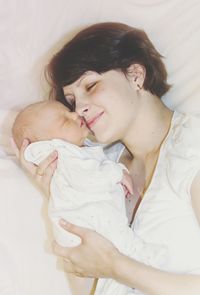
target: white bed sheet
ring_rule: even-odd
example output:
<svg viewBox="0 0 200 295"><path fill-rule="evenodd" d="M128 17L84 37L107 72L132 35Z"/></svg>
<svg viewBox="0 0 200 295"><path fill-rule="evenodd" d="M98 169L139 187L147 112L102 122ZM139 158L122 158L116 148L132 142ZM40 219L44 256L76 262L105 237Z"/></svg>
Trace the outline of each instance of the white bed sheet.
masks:
<svg viewBox="0 0 200 295"><path fill-rule="evenodd" d="M61 265L57 266L57 259L51 252L51 239L50 227L46 213L46 201L30 182L17 165L9 144L10 130L14 118L18 110L27 104L47 97L48 88L43 78L43 69L49 58L62 44L64 39L69 38L73 32L86 25L101 21L120 21L145 29L161 54L165 57L165 61L169 75L169 82L174 85L167 95L163 98L166 104L173 109L200 114L200 108L200 17L200 0L185 1L181 0L95 0L0 0L0 89L1 93L0 106L0 241L0 295L45 295L66 295L71 294L66 278Z"/></svg>
<svg viewBox="0 0 200 295"><path fill-rule="evenodd" d="M61 261L56 258L52 253L51 240L52 242L51 231L46 216L46 201L42 196L38 190L31 185L28 179L13 160L9 158L1 158L0 179L1 188L0 201L0 284L0 294L4 295L52 294L71 295L65 275L62 269Z"/></svg>

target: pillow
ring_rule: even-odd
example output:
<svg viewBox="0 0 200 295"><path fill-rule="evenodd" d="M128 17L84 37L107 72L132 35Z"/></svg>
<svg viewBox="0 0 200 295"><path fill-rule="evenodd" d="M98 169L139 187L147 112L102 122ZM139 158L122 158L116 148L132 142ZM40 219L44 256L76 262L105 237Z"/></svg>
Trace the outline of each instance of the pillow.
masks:
<svg viewBox="0 0 200 295"><path fill-rule="evenodd" d="M73 31L79 27L98 20L98 16L100 12L100 6L101 0L86 0L81 2L73 1L59 0L55 2L55 0L31 1L21 0L8 0L2 2L0 13L0 20L1 24L0 31L0 38L1 42L0 51L0 87L1 91L0 108L7 109L20 109L25 105L44 98L48 95L43 76L44 67L47 63L49 58L61 45L63 39L69 38Z"/></svg>
<svg viewBox="0 0 200 295"><path fill-rule="evenodd" d="M65 275L57 265L57 259L51 252L51 234L46 211L47 205L26 177L13 160L13 153L10 147L9 138L11 134L11 127L18 110L28 104L48 97L48 88L43 77L43 70L50 57L74 32L87 25L101 21L117 21L122 22L145 29L156 47L164 57L169 75L169 82L174 85L167 95L162 99L170 108L193 113L200 113L200 102L199 98L200 90L200 1L196 0L185 1L179 0L123 0L94 0L76 1L56 0L31 1L23 0L7 0L2 3L0 13L0 38L1 42L0 51L0 89L1 93L0 106L0 176L1 180L0 209L0 294L5 295L18 295L53 294L66 295L72 294L69 290ZM12 156L12 160L7 155Z"/></svg>
<svg viewBox="0 0 200 295"><path fill-rule="evenodd" d="M2 24L0 32L1 43L0 54L0 85L1 93L0 108L4 121L0 132L1 155L13 153L8 145L12 113L19 110L28 104L48 97L48 87L44 77L44 68L52 54L60 48L73 33L83 26L100 21L117 21L144 28L159 51L163 55L169 76L168 80L172 85L171 89L162 100L172 109L176 109L184 112L195 113L200 113L200 102L199 98L200 90L200 17L200 2L195 0L187 1L175 0L171 1L153 0L127 0L123 2L115 0L104 1L100 0L95 1L89 0L84 1L83 5L79 4L78 11L75 4L61 0L56 2L52 0L39 2L35 1L22 1L21 5L15 0L8 0L3 5L1 11L2 16L1 20ZM11 110L7 118L5 110Z"/></svg>
<svg viewBox="0 0 200 295"><path fill-rule="evenodd" d="M177 0L161 1L163 0L125 0L122 5L121 1L111 0L104 1L101 7L101 21L117 21L124 22L133 26L139 27L145 30L155 46L164 57L164 62L166 65L169 77L168 80L172 87L170 91L163 97L163 101L172 109L195 114L200 113L200 62L200 11L200 1L196 0L187 1Z"/></svg>
<svg viewBox="0 0 200 295"><path fill-rule="evenodd" d="M0 51L0 90L1 94L0 105L0 156L12 155L13 153L9 143L9 138L11 134L11 129L12 123L17 112L27 105L40 100L47 99L49 89L44 77L44 68L52 54L63 44L63 39L68 40L72 33L80 27L90 23L98 21L98 16L100 12L100 6L101 0L88 0L78 3L79 9L77 9L77 2L63 0L53 1L55 0L31 1L7 0L2 3L0 13L0 38L1 42Z"/></svg>
<svg viewBox="0 0 200 295"><path fill-rule="evenodd" d="M62 271L62 264L52 252L52 242L51 227L47 215L47 201L33 185L23 172L14 161L7 157L0 160L0 175L1 183L0 206L0 295L45 295L43 294L53 295L57 294L62 295L71 295L64 271Z"/></svg>
<svg viewBox="0 0 200 295"><path fill-rule="evenodd" d="M18 112L16 111L1 109L0 110L0 158L2 158L6 156L10 156L14 154L14 151L13 151L10 143L10 139L12 135L11 132L12 125L16 116Z"/></svg>

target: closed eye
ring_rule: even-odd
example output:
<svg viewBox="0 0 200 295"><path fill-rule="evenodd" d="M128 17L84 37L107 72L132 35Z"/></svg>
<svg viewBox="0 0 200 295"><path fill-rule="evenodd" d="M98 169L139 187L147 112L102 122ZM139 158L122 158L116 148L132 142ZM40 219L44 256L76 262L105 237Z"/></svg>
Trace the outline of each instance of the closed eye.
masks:
<svg viewBox="0 0 200 295"><path fill-rule="evenodd" d="M96 82L94 82L90 84L86 87L86 90L89 91L98 83Z"/></svg>

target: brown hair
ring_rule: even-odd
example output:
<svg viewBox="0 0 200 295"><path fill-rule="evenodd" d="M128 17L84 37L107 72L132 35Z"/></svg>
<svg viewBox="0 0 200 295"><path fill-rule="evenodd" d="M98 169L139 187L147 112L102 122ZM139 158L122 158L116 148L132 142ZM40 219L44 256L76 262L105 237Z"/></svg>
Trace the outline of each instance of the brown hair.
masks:
<svg viewBox="0 0 200 295"><path fill-rule="evenodd" d="M63 103L72 109L76 106L69 106L64 96L63 87L72 83L78 79L83 74L87 71L94 71L98 73L102 73L111 70L120 70L126 75L129 65L136 63L142 65L146 70L146 76L143 87L154 95L161 97L169 90L170 86L167 82L167 73L164 65L162 61L162 57L151 42L144 31L121 23L106 22L108 23L99 23L88 27L81 31L58 52L51 60L47 68L48 78L49 76L52 88L51 97Z"/></svg>

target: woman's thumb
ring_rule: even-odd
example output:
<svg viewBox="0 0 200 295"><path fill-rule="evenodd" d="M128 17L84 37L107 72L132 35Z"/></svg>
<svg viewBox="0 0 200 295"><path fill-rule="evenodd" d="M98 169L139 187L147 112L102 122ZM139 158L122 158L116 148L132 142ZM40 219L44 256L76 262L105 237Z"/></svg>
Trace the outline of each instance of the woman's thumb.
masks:
<svg viewBox="0 0 200 295"><path fill-rule="evenodd" d="M67 220L61 219L60 219L59 223L63 229L67 230L67 231L76 235L82 238L85 231L85 229L83 227L77 226L71 223L66 221Z"/></svg>

